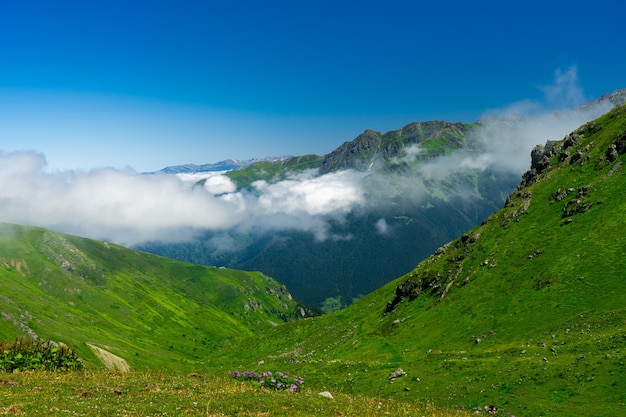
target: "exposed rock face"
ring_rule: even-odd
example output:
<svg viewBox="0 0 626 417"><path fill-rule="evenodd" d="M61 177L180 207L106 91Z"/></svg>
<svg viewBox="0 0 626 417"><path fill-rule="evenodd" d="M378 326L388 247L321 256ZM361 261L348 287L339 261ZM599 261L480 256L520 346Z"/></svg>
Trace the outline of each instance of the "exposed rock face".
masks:
<svg viewBox="0 0 626 417"><path fill-rule="evenodd" d="M400 156L407 145L420 144L429 139L436 138L445 138L448 145L453 148L460 147L464 144L464 135L468 128L466 124L440 121L413 122L398 130L382 133L368 129L351 141L343 143L340 147L325 156L320 168L321 173L350 168L362 171L367 170L378 156L384 159Z"/></svg>
<svg viewBox="0 0 626 417"><path fill-rule="evenodd" d="M606 154L607 161L612 162L617 160L618 156L622 154L626 153L626 132L621 132L618 137L609 147Z"/></svg>
<svg viewBox="0 0 626 417"><path fill-rule="evenodd" d="M462 236L452 245L448 245L428 260L426 262L431 262L445 255L454 266L446 274L425 270L419 270L419 267L410 274L409 278L400 283L396 288L394 298L388 302L385 309L385 314L393 311L400 302L407 298L411 301L424 293L429 292L442 300L460 275L463 270L463 265L462 260L466 258L471 252L472 246L481 238L479 233L471 234L467 233Z"/></svg>
<svg viewBox="0 0 626 417"><path fill-rule="evenodd" d="M549 141L544 145L536 145L531 152L531 167L522 177L522 182L518 188L523 187L533 182L537 176L543 172L551 166L550 158L553 156L558 154L564 147L558 141Z"/></svg>
<svg viewBox="0 0 626 417"><path fill-rule="evenodd" d="M581 107L583 109L599 104L603 102L607 102L615 106L626 103L626 89L620 89L611 93L603 95L598 99L592 101L588 103Z"/></svg>
<svg viewBox="0 0 626 417"><path fill-rule="evenodd" d="M368 129L350 142L346 142L325 157L321 166L321 172L327 172L344 169L353 168L359 170L365 170L372 161L379 149L382 141L382 134Z"/></svg>

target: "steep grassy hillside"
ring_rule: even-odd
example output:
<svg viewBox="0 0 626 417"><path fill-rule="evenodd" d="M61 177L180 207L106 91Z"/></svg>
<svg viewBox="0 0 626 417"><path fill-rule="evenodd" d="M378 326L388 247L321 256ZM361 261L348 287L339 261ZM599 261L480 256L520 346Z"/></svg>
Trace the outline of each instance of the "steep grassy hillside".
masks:
<svg viewBox="0 0 626 417"><path fill-rule="evenodd" d="M101 363L97 356L114 359L107 352L120 357L132 368L154 367L176 369L194 366L220 347L225 341L250 335L299 316L301 307L281 284L262 274L192 265L100 242L61 234L42 229L0 223L0 334L3 340L24 336L66 343L77 350L80 356L93 365Z"/></svg>
<svg viewBox="0 0 626 417"><path fill-rule="evenodd" d="M472 407L490 404L517 416L626 416L626 197L624 193L626 152L626 106L620 106L594 122L590 122L560 141L540 146L533 151L533 165L515 192L509 197L504 208L487 218L481 225L441 248L408 274L374 292L344 310L329 315L283 325L254 338L236 343L210 360L214 371L224 372L225 368L251 369L282 369L306 377L308 381L333 391L355 392L406 400L428 400L440 405Z"/></svg>

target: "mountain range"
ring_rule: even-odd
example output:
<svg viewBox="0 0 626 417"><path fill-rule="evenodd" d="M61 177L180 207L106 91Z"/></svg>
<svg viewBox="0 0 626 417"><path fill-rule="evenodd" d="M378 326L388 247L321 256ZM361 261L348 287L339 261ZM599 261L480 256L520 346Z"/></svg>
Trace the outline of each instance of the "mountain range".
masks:
<svg viewBox="0 0 626 417"><path fill-rule="evenodd" d="M190 264L103 242L20 225L0 223L0 333L6 339L23 336L65 343L77 349L87 366L126 369L162 369L206 375L226 375L228 371L280 371L302 376L313 390L351 393L472 410L492 406L499 414L522 416L618 416L626 410L624 353L626 348L626 307L624 274L626 242L626 198L623 192L626 157L626 105L619 105L604 115L577 128L564 137L535 146L529 156L529 166L500 208L436 249L418 265L337 312L315 317L283 285L265 274ZM389 170L394 170L397 160L389 160ZM370 170L372 158L361 161ZM367 133L366 144L378 135ZM402 169L415 169L410 160Z"/></svg>
<svg viewBox="0 0 626 417"><path fill-rule="evenodd" d="M150 242L138 245L139 249L185 261L209 265L222 265L230 268L262 271L288 286L295 296L304 302L318 307L343 306L409 270L439 246L461 234L498 208L519 180L519 176L505 171L470 169L454 171L439 177L426 177L420 168L429 161L458 150L467 150L477 146L469 133L477 126L458 123L435 121L410 124L399 130L383 133L368 130L325 156L309 155L277 161L263 161L226 173L240 188L255 192L251 184L260 181L278 183L300 173L313 171L317 177L346 170L362 172L367 176L362 183L368 203L367 209L354 211L339 219L327 218L330 238L322 240L310 232L294 230L273 231L269 233L245 231L207 232L191 242L172 243ZM225 250L212 242L224 240L224 234L235 244ZM418 155L406 155L406 148L412 146L421 148Z"/></svg>
<svg viewBox="0 0 626 417"><path fill-rule="evenodd" d="M262 161L272 162L277 161L281 161L290 157L288 156L284 156L282 157L274 157L256 158L244 160L230 159L217 162L198 165L196 164L188 164L168 166L158 171L149 174L190 174L211 172L230 171L240 169Z"/></svg>
<svg viewBox="0 0 626 417"><path fill-rule="evenodd" d="M519 138L517 131L528 130L528 123L520 118L501 119L490 117L471 124L436 121L411 123L400 129L384 133L368 130L323 156L309 155L259 162L225 173L239 189L254 194L257 183L282 184L306 173L320 179L338 173L356 171L363 175L360 185L368 204L337 218L331 216L324 218L327 229L323 238L306 230L289 229L267 231L234 229L201 233L194 240L178 243L147 242L137 246L138 249L189 262L240 269L261 271L283 283L302 301L328 312L346 305L408 271L442 245L478 224L502 205L518 183L525 167L512 169L508 160L512 152L517 165L525 157L506 149L526 140L536 144L535 133L529 132L529 138ZM626 100L626 90L616 90L572 112L576 119L585 120L584 112L600 108L607 109ZM559 122L571 116L558 114L553 117ZM538 129L550 130L548 125ZM572 129L579 125L570 123Z"/></svg>

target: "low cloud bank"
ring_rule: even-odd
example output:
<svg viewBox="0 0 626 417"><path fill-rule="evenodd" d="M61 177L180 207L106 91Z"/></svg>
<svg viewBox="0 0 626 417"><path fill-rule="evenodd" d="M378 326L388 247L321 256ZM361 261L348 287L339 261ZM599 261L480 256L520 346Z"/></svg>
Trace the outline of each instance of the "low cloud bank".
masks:
<svg viewBox="0 0 626 417"><path fill-rule="evenodd" d="M18 152L0 155L0 220L7 222L38 225L70 233L129 244L152 239L166 240L187 239L198 228L221 228L230 227L240 221L238 212L233 210L230 204L201 188L190 186L176 177L163 175L158 176L140 175L130 170L100 169L87 172L64 172L50 173L45 171L46 163L44 156L33 152Z"/></svg>
<svg viewBox="0 0 626 417"><path fill-rule="evenodd" d="M166 241L190 240L198 231L211 230L219 231L236 227L241 230L258 231L294 229L313 232L319 240L327 239L328 219L341 217L355 207L364 203L364 197L359 185L362 174L349 170L316 177L311 172L274 184L255 182L255 192L237 190L230 178L218 173L192 177L184 175L142 175L131 170L101 169L85 172L47 172L45 157L40 153L24 151L0 155L0 221L41 226L70 233L132 245L151 240ZM206 179L203 186L197 186L198 179Z"/></svg>
<svg viewBox="0 0 626 417"><path fill-rule="evenodd" d="M217 231L214 244L226 249L232 244L226 232L233 230L260 233L277 230L298 230L312 233L316 239L349 239L351 236L332 236L329 223L342 221L346 215L357 210L366 210L385 200L376 196L378 191L384 192L385 184L392 183L418 202L422 192L421 181L440 180L461 169L491 170L520 175L530 167L530 149L549 140L559 140L577 127L609 110L611 104L601 104L581 110L565 110L565 106L581 105L584 97L579 87L575 67L565 72L557 72L554 85L542 88L545 94L544 102L523 101L499 110L488 112L480 121L478 128L470 133L477 146L473 151L463 150L428 161L421 166L418 178L413 174L410 178L390 177L375 169L366 173L348 170L317 176L315 171L305 172L276 183L255 182L252 190L238 190L233 182L221 173L185 175L142 175L131 170L103 169L89 171L48 172L44 155L31 151L0 153L0 221L41 226L69 233L131 245L149 241L180 241L193 238L199 231ZM395 162L409 162L420 156L422 149L412 145ZM382 236L393 233L384 218L372 225ZM197 185L200 178L205 180L203 186Z"/></svg>

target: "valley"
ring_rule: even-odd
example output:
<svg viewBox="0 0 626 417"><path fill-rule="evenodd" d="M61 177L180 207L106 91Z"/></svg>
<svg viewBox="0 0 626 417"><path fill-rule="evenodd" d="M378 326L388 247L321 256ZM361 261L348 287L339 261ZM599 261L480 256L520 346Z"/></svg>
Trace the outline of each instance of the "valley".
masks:
<svg viewBox="0 0 626 417"><path fill-rule="evenodd" d="M371 399L380 398L381 407L423 407L425 415L463 415L493 404L503 415L530 416L621 415L626 408L624 365L626 310L624 295L626 204L622 193L626 158L626 105L621 105L561 138L533 148L530 167L500 208L434 251L412 270L364 295L344 309L318 317L283 285L263 273L189 264L108 243L71 236L40 228L8 224L0 226L0 276L2 280L0 333L7 339L25 337L62 342L74 348L87 367L85 378L104 367L103 358L108 358L115 384L145 402L134 380L149 379L140 372L172 372L151 385L160 386L192 374L229 388L229 401L250 401L268 391L249 392L246 384L223 379L232 371L283 372L300 376L306 381L304 413L367 413L353 402L363 402L373 415ZM195 382L175 382L193 399L178 406L187 409L197 403L216 413L236 414L252 406L236 409L231 402L211 409L212 401L222 402L226 395ZM13 393L2 400L4 409L29 403L18 390L33 386L27 375L4 379L2 390ZM297 410L286 393L271 393L270 408L279 416ZM325 391L343 399L339 409L322 402L317 394ZM109 395L108 386L91 381L93 396ZM76 390L75 380L62 389ZM200 392L212 392L210 400Z"/></svg>

